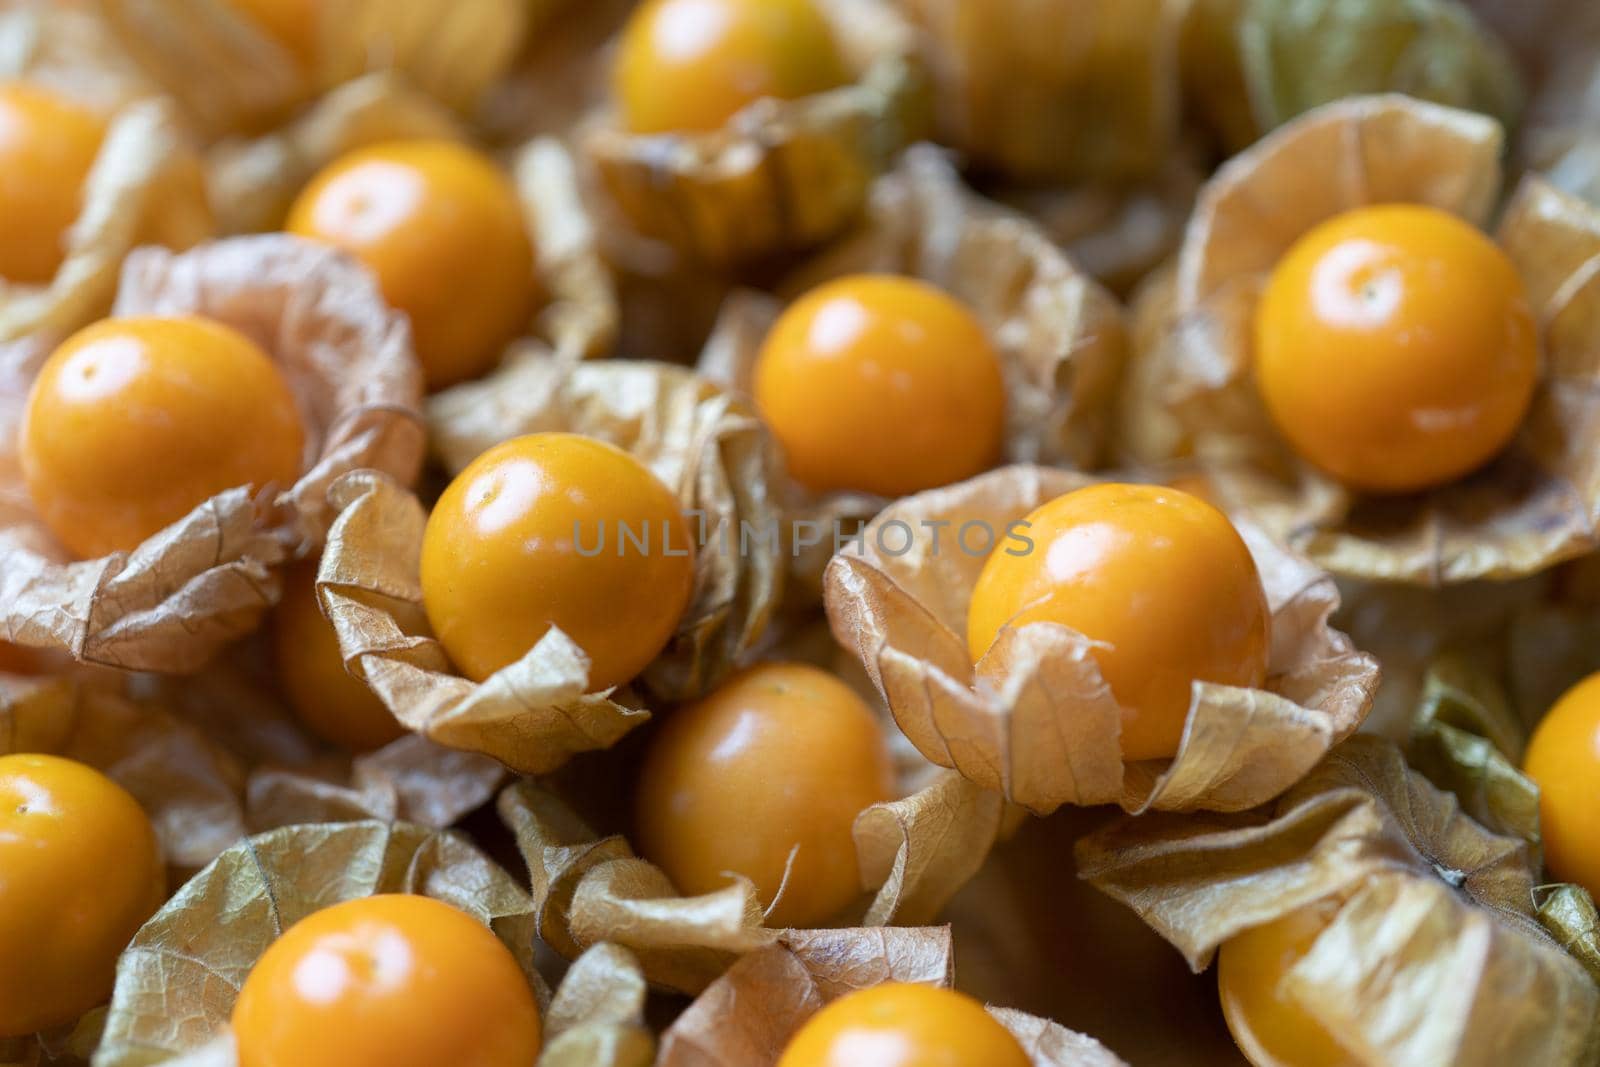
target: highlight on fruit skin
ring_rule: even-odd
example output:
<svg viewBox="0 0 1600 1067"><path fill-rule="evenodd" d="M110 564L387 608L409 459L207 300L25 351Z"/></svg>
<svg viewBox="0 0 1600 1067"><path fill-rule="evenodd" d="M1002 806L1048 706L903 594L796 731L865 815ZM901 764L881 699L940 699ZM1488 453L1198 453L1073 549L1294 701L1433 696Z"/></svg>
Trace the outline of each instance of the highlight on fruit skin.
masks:
<svg viewBox="0 0 1600 1067"><path fill-rule="evenodd" d="M812 289L789 306L769 330L755 362L752 388L759 411L783 448L788 469L801 484L814 491L857 490L893 497L955 482L983 471L1001 457L1007 397L998 353L978 318L957 300L927 282L904 276L863 274L840 278Z"/></svg>
<svg viewBox="0 0 1600 1067"><path fill-rule="evenodd" d="M1126 761L1171 758L1179 749L1196 681L1258 689L1266 679L1271 614L1251 552L1225 515L1206 502L1178 489L1102 482L1046 502L1022 520L1033 549L1024 552L1009 542L998 544L988 558L972 592L967 621L967 649L975 662L982 659L1002 629L1049 621L1077 631L1092 643L1092 653L1122 712L1121 750Z"/></svg>
<svg viewBox="0 0 1600 1067"><path fill-rule="evenodd" d="M279 366L249 338L229 326L197 316L111 318L82 329L53 350L30 388L17 448L23 476L36 511L62 545L81 559L128 551L221 492L243 486L288 488L301 474L305 435L297 403Z"/></svg>
<svg viewBox="0 0 1600 1067"><path fill-rule="evenodd" d="M1417 204L1387 204L1354 209L1329 219L1301 236L1276 265L1255 312L1255 372L1261 395L1278 430L1302 458L1353 489L1378 493L1411 493L1454 481L1486 463L1509 443L1528 411L1540 371L1538 330L1518 273L1507 255L1474 226L1441 210Z"/></svg>
<svg viewBox="0 0 1600 1067"><path fill-rule="evenodd" d="M696 546L677 497L646 467L623 450L594 438L568 433L538 433L506 441L481 454L450 483L428 517L421 550L421 590L430 626L454 663L468 677L479 682L522 657L555 626L574 641L589 659L589 693L628 683L660 653L677 628L693 589Z"/></svg>
<svg viewBox="0 0 1600 1067"><path fill-rule="evenodd" d="M1013 1035L968 994L929 985L891 981L842 995L811 1017L792 1038L779 1059L776 1067L1027 1067L1033 1062Z"/></svg>
<svg viewBox="0 0 1600 1067"><path fill-rule="evenodd" d="M1523 770L1539 786L1541 835L1547 869L1556 880L1576 883L1600 901L1600 674L1591 675L1573 686L1550 708L1535 730L1523 757Z"/></svg>
<svg viewBox="0 0 1600 1067"><path fill-rule="evenodd" d="M669 711L651 739L639 775L635 800L637 843L642 855L662 868L680 892L693 896L726 887L732 874L749 879L768 912L765 923L772 927L816 926L834 919L865 892L852 830L856 817L869 806L895 799L893 766L878 716L849 686L827 671L801 663L760 663L735 675L703 699Z"/></svg>
<svg viewBox="0 0 1600 1067"><path fill-rule="evenodd" d="M6 178L0 185L0 280L16 284L47 284L64 261L66 233L80 214L85 184L105 136L107 124L99 115L51 92L21 81L0 81L0 171Z"/></svg>

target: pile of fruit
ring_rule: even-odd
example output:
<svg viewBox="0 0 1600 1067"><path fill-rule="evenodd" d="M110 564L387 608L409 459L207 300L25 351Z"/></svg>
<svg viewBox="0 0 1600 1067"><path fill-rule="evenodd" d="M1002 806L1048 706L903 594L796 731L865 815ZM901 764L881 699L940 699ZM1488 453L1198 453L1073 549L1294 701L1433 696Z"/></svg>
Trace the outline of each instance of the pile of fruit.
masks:
<svg viewBox="0 0 1600 1067"><path fill-rule="evenodd" d="M1160 1067L1598 1067L1600 1053L1600 6L1581 0L0 0L0 1065L118 1067Z"/></svg>

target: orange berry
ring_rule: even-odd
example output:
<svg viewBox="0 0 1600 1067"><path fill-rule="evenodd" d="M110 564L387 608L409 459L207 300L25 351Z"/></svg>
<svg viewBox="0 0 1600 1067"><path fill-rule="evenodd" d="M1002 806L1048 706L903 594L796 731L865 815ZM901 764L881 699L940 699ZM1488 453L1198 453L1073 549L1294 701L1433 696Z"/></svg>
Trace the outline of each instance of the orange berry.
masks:
<svg viewBox="0 0 1600 1067"><path fill-rule="evenodd" d="M482 923L448 904L422 896L395 894L349 900L317 911L291 926L258 960L241 989L231 1017L241 1067L436 1067L445 1063L476 1067L528 1067L538 1058L542 1029L533 992L511 951Z"/></svg>
<svg viewBox="0 0 1600 1067"><path fill-rule="evenodd" d="M1557 701L1536 729L1524 757L1524 771L1539 785L1541 826L1546 863L1555 879L1577 883L1600 901L1600 672L1576 684Z"/></svg>
<svg viewBox="0 0 1600 1067"><path fill-rule="evenodd" d="M968 616L968 646L974 661L981 659L1003 628L1047 621L1069 627L1095 643L1092 653L1123 712L1121 746L1126 760L1169 758L1179 749L1195 681L1258 688L1265 680L1270 643L1268 606L1252 555L1227 518L1211 505L1173 488L1108 483L1091 486L1057 497L1028 515L1020 532L1033 547L1009 537L992 552L973 591Z"/></svg>
<svg viewBox="0 0 1600 1067"><path fill-rule="evenodd" d="M20 82L0 83L0 219L0 279L19 284L49 283L64 259L66 233L80 213L84 185L105 135L105 124L97 115L57 96Z"/></svg>
<svg viewBox="0 0 1600 1067"><path fill-rule="evenodd" d="M846 994L824 1007L795 1034L778 1062L778 1067L1027 1067L1032 1062L1016 1039L973 998L953 990L918 984L889 982Z"/></svg>
<svg viewBox="0 0 1600 1067"><path fill-rule="evenodd" d="M625 683L642 670L665 647L689 601L694 578L693 544L677 498L641 462L609 444L576 434L542 433L516 438L491 448L460 473L441 496L427 523L422 549L421 581L428 622L458 668L477 681L521 658L555 625L590 656L590 689L596 691Z"/></svg>
<svg viewBox="0 0 1600 1067"><path fill-rule="evenodd" d="M1511 262L1485 235L1461 220L1431 207L1397 204L1352 210L1313 228L1292 247L1275 269L1257 308L1255 369L1261 395L1277 428L1302 458L1354 489L1378 493L1409 492L1448 483L1482 466L1510 442L1527 411L1540 372L1537 331L1521 282Z"/></svg>
<svg viewBox="0 0 1600 1067"><path fill-rule="evenodd" d="M534 259L519 199L508 177L486 156L468 147L444 141L411 141L372 146L351 152L324 169L301 193L290 210L286 231L331 244L353 255L373 272L387 302L409 316L415 349L430 388L436 389L486 373L497 363L505 346L527 329L535 301Z"/></svg>
<svg viewBox="0 0 1600 1067"><path fill-rule="evenodd" d="M165 894L165 872L157 839L143 808L120 785L85 764L49 755L17 754L0 756L0 1037L14 1037L69 1023L109 998L117 959L137 930L161 904Z"/></svg>
<svg viewBox="0 0 1600 1067"><path fill-rule="evenodd" d="M316 562L308 560L289 571L285 578L283 597L273 614L273 643L278 677L287 699L303 724L322 739L354 752L372 751L407 733L372 690L346 670L335 631L322 612L315 591Z"/></svg>
<svg viewBox="0 0 1600 1067"><path fill-rule="evenodd" d="M847 685L822 670L799 663L766 663L743 670L701 701L673 710L653 738L639 781L636 810L641 853L661 867L685 894L703 894L725 886L731 871L752 880L762 902L771 905L789 869L789 881L767 922L774 926L810 926L830 919L863 893L853 834L854 818L869 805L893 799L893 769L876 715Z"/></svg>
<svg viewBox="0 0 1600 1067"><path fill-rule="evenodd" d="M849 77L828 23L809 0L647 0L631 16L623 32L613 75L614 90L626 128L638 134L716 130L747 105L761 98L793 99L837 88Z"/></svg>
<svg viewBox="0 0 1600 1067"><path fill-rule="evenodd" d="M222 491L237 487L289 486L300 474L305 437L292 394L274 361L244 335L219 323L193 317L109 319L80 330L50 354L29 394L18 447L24 479L40 516L64 546L84 559L132 548Z"/></svg>
<svg viewBox="0 0 1600 1067"><path fill-rule="evenodd" d="M1239 1049L1255 1067L1361 1067L1364 1061L1345 1050L1330 1032L1286 994L1281 985L1286 974L1305 956L1337 910L1335 902L1316 903L1272 922L1242 932L1220 946L1218 958L1218 986L1225 1019Z"/></svg>
<svg viewBox="0 0 1600 1067"><path fill-rule="evenodd" d="M894 497L954 482L982 472L1000 456L1006 403L998 355L978 320L963 305L936 288L915 279L884 275L858 275L833 281L812 290L789 307L771 329L761 349L753 377L756 406L784 449L791 474L803 484L817 491L855 489Z"/></svg>

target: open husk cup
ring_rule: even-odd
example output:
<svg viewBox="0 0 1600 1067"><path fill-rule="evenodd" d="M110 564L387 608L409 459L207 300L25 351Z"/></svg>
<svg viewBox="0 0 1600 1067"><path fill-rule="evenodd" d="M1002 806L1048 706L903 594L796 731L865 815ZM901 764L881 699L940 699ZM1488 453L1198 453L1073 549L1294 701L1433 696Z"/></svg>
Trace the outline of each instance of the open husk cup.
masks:
<svg viewBox="0 0 1600 1067"><path fill-rule="evenodd" d="M1064 805L1121 804L1126 810L1237 811L1257 806L1282 793L1362 723L1378 683L1378 665L1327 624L1339 596L1331 578L1303 558L1282 550L1251 523L1238 524L1260 574L1269 608L1271 648L1265 689L1246 689L1196 682L1179 751L1172 761L1124 762L1120 749L1121 709L1107 688L1083 635L1054 623L1003 628L993 648L974 666L964 638L970 596L994 539L1041 505L1097 479L1059 469L1018 465L903 499L878 514L857 542L833 558L825 575L826 605L835 638L860 659L903 732L925 757L1038 814ZM940 543L928 534L950 530Z"/></svg>
<svg viewBox="0 0 1600 1067"><path fill-rule="evenodd" d="M948 988L954 978L954 960L948 927L874 930L792 931L780 942L757 950L742 958L697 998L662 1035L659 1067L772 1067L797 1031L828 1003L846 994L890 982L919 983ZM988 1012L1017 1039L1035 1067L1122 1067L1124 1062L1092 1038L1019 1011L990 1007Z"/></svg>
<svg viewBox="0 0 1600 1067"><path fill-rule="evenodd" d="M513 878L462 837L403 823L356 822L290 826L246 839L223 853L141 928L119 962L116 985L93 1062L98 1067L119 1067L176 1062L233 1067L239 1062L227 1023L243 981L266 948L291 925L325 906L382 893L416 893L449 903L489 926L514 955L540 1001L546 1031L541 1067L577 1067L581 1064L635 1067L648 1063L649 1037L642 1025L643 983L626 954L607 947L576 962L552 998L537 969L530 899ZM618 1049L613 1059L586 1058L591 1049Z"/></svg>
<svg viewBox="0 0 1600 1067"><path fill-rule="evenodd" d="M1123 820L1080 841L1076 854L1080 875L1133 910L1180 951L1198 973L1220 945L1247 930L1313 906L1326 909L1329 921L1304 957L1287 968L1279 992L1368 1064L1413 1067L1485 1067L1507 1063L1583 1064L1590 1062L1600 991L1581 963L1548 934L1535 915L1537 881L1525 841L1492 834L1461 812L1453 795L1439 791L1407 766L1391 742L1359 735L1332 752L1317 769L1268 811L1189 818L1159 815Z"/></svg>
<svg viewBox="0 0 1600 1067"><path fill-rule="evenodd" d="M818 0L854 80L839 88L790 101L763 99L749 105L716 131L637 135L624 130L610 113L596 115L581 136L582 151L612 203L638 233L664 242L691 260L723 268L811 248L839 232L861 211L872 179L888 167L901 149L918 138L924 124L926 84L916 57L915 33L886 0Z"/></svg>
<svg viewBox="0 0 1600 1067"><path fill-rule="evenodd" d="M71 562L33 514L20 478L14 444L30 381L48 351L34 339L0 348L0 598L0 638L15 644L62 651L83 662L134 670L190 673L222 646L252 629L278 593L277 565L316 550L334 515L326 490L339 476L353 469L376 469L408 482L420 466L424 438L420 415L420 378L404 320L385 306L369 274L331 250L282 235L218 241L179 255L146 248L130 257L123 269L114 316L199 314L238 329L260 345L280 366L296 400L308 441L301 476L289 486L240 486L217 495L130 552Z"/></svg>
<svg viewBox="0 0 1600 1067"><path fill-rule="evenodd" d="M1482 578L1505 579L1527 575L1594 549L1600 500L1600 468L1596 464L1597 312L1600 300L1592 265L1600 250L1600 213L1535 177L1526 178L1500 221L1495 238L1520 274L1542 336L1542 378L1518 434L1501 455L1476 473L1435 489L1392 498L1354 495L1295 457L1272 425L1253 382L1252 319L1265 279L1286 250L1312 226L1343 211L1374 203L1415 202L1442 209L1479 225L1485 222L1499 192L1502 131L1492 119L1392 95L1354 98L1324 106L1285 126L1225 166L1206 187L1189 228L1167 298L1146 300L1146 312L1162 318L1138 327L1150 344L1137 355L1143 409L1174 412L1182 431L1169 444L1204 461L1229 508L1249 514L1280 539L1339 576L1435 586Z"/></svg>

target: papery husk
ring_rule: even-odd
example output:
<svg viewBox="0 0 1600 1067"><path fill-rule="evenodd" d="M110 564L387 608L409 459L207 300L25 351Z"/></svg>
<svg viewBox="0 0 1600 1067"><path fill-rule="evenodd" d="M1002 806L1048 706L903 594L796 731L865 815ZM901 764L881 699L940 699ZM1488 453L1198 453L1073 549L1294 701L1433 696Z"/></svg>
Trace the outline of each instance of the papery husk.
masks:
<svg viewBox="0 0 1600 1067"><path fill-rule="evenodd" d="M435 394L428 403L432 447L448 472L457 473L491 446L522 434L552 431L580 433L610 442L635 456L678 496L696 533L695 581L691 601L672 640L637 683L654 698L671 701L689 700L711 689L761 637L780 597L784 563L776 537L780 516L778 461L773 442L746 399L687 369L656 362L601 361L577 364L530 349L513 356L491 376Z"/></svg>
<svg viewBox="0 0 1600 1067"><path fill-rule="evenodd" d="M538 316L539 332L559 356L590 358L606 354L614 347L620 327L621 312L613 274L602 256L598 226L582 196L576 162L564 142L552 137L537 137L518 150L513 161L513 174L536 252L538 272L549 297Z"/></svg>
<svg viewBox="0 0 1600 1067"><path fill-rule="evenodd" d="M82 662L136 670L193 672L223 645L253 628L279 593L278 564L318 547L334 513L326 490L343 472L369 467L409 481L421 462L420 379L404 319L384 306L370 274L332 250L284 235L218 241L177 256L151 247L133 254L124 266L114 316L200 314L242 330L278 362L296 398L308 440L304 472L293 486L230 488L129 552L70 563L40 522L26 510L26 492L14 481L5 492L11 503L0 527L0 640L65 652ZM0 472L15 471L14 428L24 406L27 383L46 353L35 343L0 350Z"/></svg>
<svg viewBox="0 0 1600 1067"><path fill-rule="evenodd" d="M531 875L540 938L569 959L602 940L629 948L654 986L697 994L724 972L735 959L767 946L832 936L880 941L897 935L887 924L902 926L929 923L959 887L977 871L1004 826L1005 812L999 796L977 789L954 774L937 773L903 799L867 807L855 820L854 837L864 889L873 893L869 903L854 906L841 920L860 930L780 930L764 925L764 905L751 881L730 873L727 887L701 896L682 897L661 869L636 855L622 836L599 837L562 799L526 778L503 792L498 803L501 818L513 833ZM902 786L920 776L903 772Z"/></svg>
<svg viewBox="0 0 1600 1067"><path fill-rule="evenodd" d="M160 90L123 49L108 25L87 5L60 3L53 0L9 0L0 7L0 77L27 81L107 116L134 102L157 94Z"/></svg>
<svg viewBox="0 0 1600 1067"><path fill-rule="evenodd" d="M1250 513L1275 535L1339 576L1433 586L1484 578L1500 580L1529 575L1594 548L1600 476L1594 469L1594 328L1600 293L1585 262L1600 252L1600 215L1536 178L1526 179L1499 226L1497 240L1519 270L1544 334L1544 376L1518 436L1498 458L1473 475L1433 490L1396 497L1357 497L1295 458L1275 430L1253 385L1251 323L1260 287L1279 258L1303 232L1331 215L1366 204L1402 201L1429 204L1481 224L1494 202L1499 182L1500 129L1491 119L1395 96L1355 98L1324 106L1283 128L1224 167L1203 193L1179 259L1166 321L1146 327L1156 346L1141 357L1155 362L1153 397L1176 413L1230 508Z"/></svg>
<svg viewBox="0 0 1600 1067"><path fill-rule="evenodd" d="M165 101L150 99L128 105L110 118L107 132L84 184L79 214L64 237L64 259L51 281L43 285L14 285L0 280L0 343L31 335L57 340L107 313L115 298L119 271L136 245L158 244L181 250L212 236L214 225L195 146L191 144L172 108Z"/></svg>
<svg viewBox="0 0 1600 1067"><path fill-rule="evenodd" d="M492 143L521 143L537 137L552 136L567 139L585 116L604 106L612 90L611 65L605 61L608 41L622 29L638 0L536 1L534 6L544 11L536 15L526 43L509 72L492 87L478 115L480 127Z"/></svg>
<svg viewBox="0 0 1600 1067"><path fill-rule="evenodd" d="M150 817L168 866L178 879L207 863L245 834L242 767L205 735L158 704L132 700L105 681L62 676L26 678L0 674L0 753L47 753L73 759L102 771L129 791Z"/></svg>
<svg viewBox="0 0 1600 1067"><path fill-rule="evenodd" d="M1582 964L1595 982L1600 985L1600 912L1590 894L1575 884L1536 887L1535 896L1538 918L1555 939Z"/></svg>
<svg viewBox="0 0 1600 1067"><path fill-rule="evenodd" d="M587 950L568 970L554 994L543 1017L544 1043L537 1067L649 1067L655 1060L655 1038L643 1020L648 988L633 956L622 948L602 943Z"/></svg>
<svg viewBox="0 0 1600 1067"><path fill-rule="evenodd" d="M292 121L261 137L227 139L212 147L207 156L207 177L222 232L233 234L280 229L295 196L318 171L349 152L378 143L401 140L463 139L465 132L457 117L442 103L410 85L393 72L380 72L353 80L328 92Z"/></svg>
<svg viewBox="0 0 1600 1067"><path fill-rule="evenodd" d="M583 152L613 205L640 234L663 241L694 262L727 267L811 248L842 230L863 208L872 179L888 167L901 149L919 137L924 124L926 82L917 59L914 32L885 0L819 0L819 7L831 24L853 82L837 89L788 101L766 98L749 105L715 132L636 135L621 129L613 116L599 116L582 137Z"/></svg>
<svg viewBox="0 0 1600 1067"><path fill-rule="evenodd" d="M94 1067L141 1067L205 1049L209 1062L233 1065L224 1036L232 1008L247 974L270 943L301 918L333 904L383 893L416 893L449 903L489 926L514 955L542 1003L549 997L534 965L534 935L530 899L513 878L461 836L402 823L356 822L333 825L295 825L248 838L227 850L186 885L141 928L121 957L103 1038L93 1058Z"/></svg>
<svg viewBox="0 0 1600 1067"><path fill-rule="evenodd" d="M1126 180L1149 176L1159 169L1176 140L1179 116L1178 35L1186 0L1054 0L1045 4L1016 0L900 0L927 38L928 61L935 86L941 140L958 148L978 165L1020 181L1051 183L1073 180Z"/></svg>
<svg viewBox="0 0 1600 1067"><path fill-rule="evenodd" d="M948 521L953 531L970 522L986 523L999 540L1008 526L1051 499L1097 481L1088 475L1021 464L903 499L876 516L859 542L834 558L826 573L826 603L835 638L861 660L902 730L925 757L1040 814L1063 805L1121 804L1126 810L1239 811L1264 803L1288 788L1361 723L1378 683L1378 665L1327 624L1339 596L1331 579L1308 562L1277 547L1252 524L1238 524L1258 567L1272 614L1267 689L1245 689L1197 682L1180 750L1174 760L1124 763L1120 750L1121 713L1081 635L1053 623L1003 629L990 653L974 668L963 636L969 598L988 555L913 534L905 554L889 554L905 537L881 538L891 522L926 531L922 523Z"/></svg>
<svg viewBox="0 0 1600 1067"><path fill-rule="evenodd" d="M1491 116L1509 127L1515 125L1524 99L1515 63L1500 41L1455 0L1204 0L1192 6L1185 31L1185 79L1198 110L1231 151L1238 151L1262 135L1315 107L1349 96L1391 92Z"/></svg>
<svg viewBox="0 0 1600 1067"><path fill-rule="evenodd" d="M948 927L880 930L793 931L781 942L750 953L704 991L663 1034L659 1067L773 1067L794 1035L825 1005L844 995L888 982L909 982L948 987L953 979L954 963ZM1067 1030L1050 1021L1012 1010L989 1008L991 1015L1016 1037L1036 1067L1117 1067L1124 1062L1091 1038Z"/></svg>
<svg viewBox="0 0 1600 1067"><path fill-rule="evenodd" d="M1524 21L1523 49L1530 53L1529 69L1539 75L1516 150L1521 163L1546 175L1557 187L1600 204L1600 66L1600 10L1590 5L1529 0L1491 3L1490 16ZM1487 0L1478 0L1478 6L1485 6Z"/></svg>
<svg viewBox="0 0 1600 1067"><path fill-rule="evenodd" d="M1123 820L1084 839L1076 849L1080 875L1133 909L1201 971L1219 945L1239 933L1320 901L1333 903L1337 913L1306 956L1285 974L1284 993L1368 1064L1413 1067L1585 1062L1600 992L1581 965L1546 934L1534 916L1534 876L1525 842L1492 834L1461 813L1453 796L1439 791L1406 767L1396 747L1380 738L1359 736L1344 743L1270 811L1188 818L1159 815Z"/></svg>

